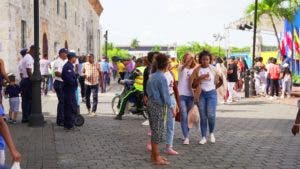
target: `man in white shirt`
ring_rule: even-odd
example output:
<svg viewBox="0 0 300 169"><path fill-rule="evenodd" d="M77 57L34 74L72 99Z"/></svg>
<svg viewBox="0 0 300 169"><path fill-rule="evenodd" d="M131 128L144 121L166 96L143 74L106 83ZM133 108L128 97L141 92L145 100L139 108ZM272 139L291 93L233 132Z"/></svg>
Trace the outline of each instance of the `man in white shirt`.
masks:
<svg viewBox="0 0 300 169"><path fill-rule="evenodd" d="M40 63L40 69L43 80L42 81L42 90L44 93L44 95L47 95L48 89L48 87L49 79L51 75L49 70L50 66L50 61L48 59L48 55L46 54L44 54L43 58L39 61Z"/></svg>
<svg viewBox="0 0 300 169"><path fill-rule="evenodd" d="M64 48L63 48L59 50L59 56L54 62L54 70L55 74L54 81L54 88L56 92L58 100L57 113L57 118L56 122L58 126L64 126L64 107L63 88L63 81L61 77L62 69L65 64L67 61L67 56L68 50Z"/></svg>
<svg viewBox="0 0 300 169"><path fill-rule="evenodd" d="M32 86L31 79L34 67L33 68L34 61L33 56L35 52L35 47L32 45L27 53L22 60L20 67L20 72L22 75L22 79L20 83L20 85L22 93L22 123L27 123L29 119L30 113L31 115L32 99Z"/></svg>

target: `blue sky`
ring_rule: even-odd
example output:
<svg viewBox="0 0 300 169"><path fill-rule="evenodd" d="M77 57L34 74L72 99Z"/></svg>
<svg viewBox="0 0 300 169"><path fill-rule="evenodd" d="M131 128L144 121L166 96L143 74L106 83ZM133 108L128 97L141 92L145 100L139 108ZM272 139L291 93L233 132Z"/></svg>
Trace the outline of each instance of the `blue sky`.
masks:
<svg viewBox="0 0 300 169"><path fill-rule="evenodd" d="M218 33L226 35L224 27L225 25L238 19L244 15L244 11L248 4L254 2L254 0L100 0L104 8L100 21L102 26L102 30L109 30L109 41L117 45L130 45L131 39L136 38L140 41L140 45L153 45L155 44L164 45L177 43L179 45L192 41L205 42L216 46L218 43L214 41L213 34ZM252 33L243 31L230 30L228 39L221 42L222 47L227 45L225 44L230 44L230 46L250 46L252 43ZM263 35L264 44L269 45L276 44L274 36Z"/></svg>

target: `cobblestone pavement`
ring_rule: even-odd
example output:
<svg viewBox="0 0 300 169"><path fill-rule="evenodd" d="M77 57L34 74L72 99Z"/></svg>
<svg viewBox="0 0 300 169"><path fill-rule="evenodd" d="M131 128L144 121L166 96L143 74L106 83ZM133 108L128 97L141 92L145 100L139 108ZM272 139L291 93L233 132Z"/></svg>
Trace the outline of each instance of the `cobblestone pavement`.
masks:
<svg viewBox="0 0 300 169"><path fill-rule="evenodd" d="M274 103L260 99L246 99L239 103L218 106L216 128L215 136L217 141L213 144L199 145L199 131L191 128L190 145L182 145L180 124L176 122L176 131L174 139L174 148L181 154L177 156L167 156L171 164L168 166L159 167L151 164L149 153L145 150L145 145L147 141L147 127L140 125L144 121L143 117L128 115L121 121L114 121L109 101L114 94L114 92L104 94L100 94L100 101L98 113L96 117L86 117L86 123L79 131L73 132L66 132L61 128L57 127L53 124L56 105L55 96L51 95L43 98L43 111L46 112L48 124L43 128L29 128L23 124L14 125L10 127L18 148L19 148L23 155L22 168L27 169L79 169L134 168L138 169L165 168L175 169L180 168L202 169L213 168L218 168L222 169L233 168L241 169L246 168L252 169L262 168L277 169L275 168L300 169L300 136L295 137L291 135L290 130L297 111L296 106ZM83 104L81 108L83 114L87 113ZM161 148L165 144L161 144ZM7 162L10 162L9 157Z"/></svg>

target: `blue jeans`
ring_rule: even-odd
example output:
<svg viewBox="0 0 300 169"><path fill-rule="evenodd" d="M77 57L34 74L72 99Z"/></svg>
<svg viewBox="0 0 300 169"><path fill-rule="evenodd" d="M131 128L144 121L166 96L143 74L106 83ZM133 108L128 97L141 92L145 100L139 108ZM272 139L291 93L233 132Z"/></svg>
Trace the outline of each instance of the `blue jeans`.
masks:
<svg viewBox="0 0 300 169"><path fill-rule="evenodd" d="M200 117L200 121L201 133L202 137L206 137L207 135L207 125L208 123L210 133L213 133L215 126L216 111L217 101L217 95L216 90L212 90L207 92L206 91L202 91L200 97L198 105Z"/></svg>
<svg viewBox="0 0 300 169"><path fill-rule="evenodd" d="M191 96L182 96L181 94L180 99L180 112L181 114L180 119L182 131L184 138L188 138L189 136L188 120L187 116L188 118L188 113L191 108L192 108L193 104L193 97Z"/></svg>
<svg viewBox="0 0 300 169"><path fill-rule="evenodd" d="M172 114L171 108L170 108L167 115L166 132L166 144L170 145L170 147L173 147L173 143L174 131L175 117L173 117L173 112ZM176 108L176 102L174 94L170 95L170 96L172 107Z"/></svg>
<svg viewBox="0 0 300 169"><path fill-rule="evenodd" d="M97 108L98 100L98 84L96 85L85 85L86 95L86 105L88 110L90 110L91 108L90 97L92 93L93 100L92 109L92 112L96 112Z"/></svg>

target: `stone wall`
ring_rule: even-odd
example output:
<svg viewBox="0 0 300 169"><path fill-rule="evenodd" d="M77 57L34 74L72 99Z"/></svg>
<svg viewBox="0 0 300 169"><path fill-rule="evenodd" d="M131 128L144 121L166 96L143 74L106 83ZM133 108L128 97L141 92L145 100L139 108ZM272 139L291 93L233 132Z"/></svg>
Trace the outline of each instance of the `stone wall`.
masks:
<svg viewBox="0 0 300 169"><path fill-rule="evenodd" d="M99 58L100 50L100 34L99 11L95 11L91 3L87 0L40 0L39 8L40 10L40 51L41 55L47 53L51 60L55 58L59 49L64 47L67 43L68 48L75 51L80 55L90 53L92 53ZM21 22L22 20L26 22L25 36L25 47L28 47L34 43L33 14L33 0L1 0L0 7L1 14L0 17L0 57L4 59L7 71L10 72L17 73L16 66L18 62L20 48L22 50L21 33ZM59 1L59 13L57 10L57 2ZM66 18L65 15L65 3L66 5Z"/></svg>

